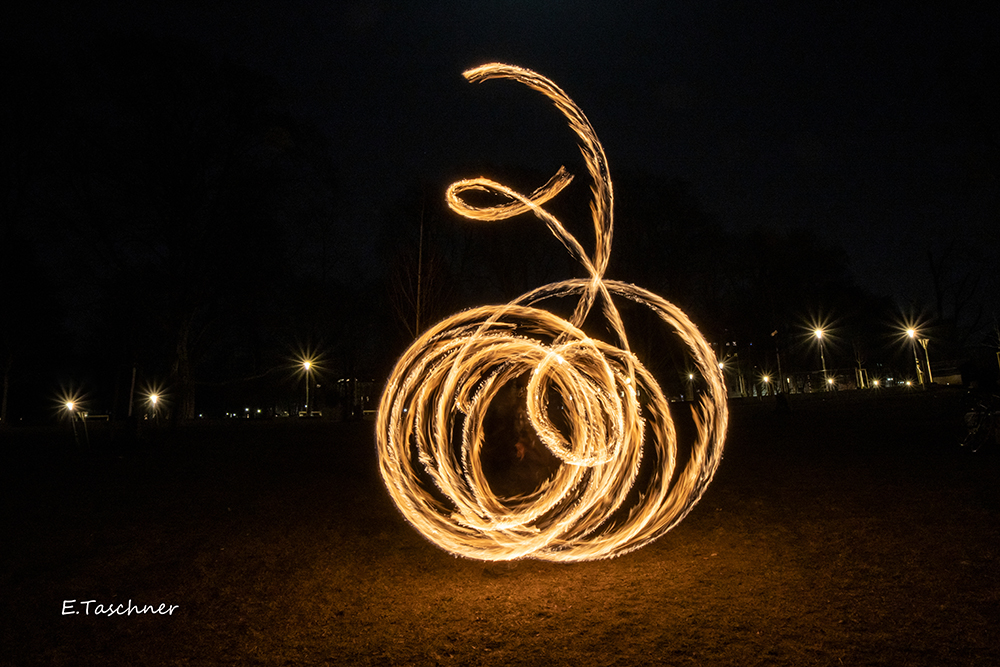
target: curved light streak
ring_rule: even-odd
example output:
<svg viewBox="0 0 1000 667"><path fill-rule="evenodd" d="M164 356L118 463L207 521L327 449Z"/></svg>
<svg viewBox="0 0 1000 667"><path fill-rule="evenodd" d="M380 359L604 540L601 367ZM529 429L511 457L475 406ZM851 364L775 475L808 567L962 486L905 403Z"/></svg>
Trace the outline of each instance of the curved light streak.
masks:
<svg viewBox="0 0 1000 667"><path fill-rule="evenodd" d="M382 395L377 416L377 444L380 472L392 499L408 521L430 541L452 554L483 560L507 560L527 557L555 561L583 561L618 556L655 540L683 519L701 497L721 460L728 417L724 380L713 351L686 315L673 304L642 288L604 278L611 247L613 191L604 151L585 115L558 86L535 72L504 64L486 64L463 73L471 83L500 78L515 80L543 94L564 114L576 135L593 184L591 209L597 245L591 257L563 225L541 206L567 186L573 177L562 168L544 185L527 196L491 179L478 178L454 182L445 193L449 206L461 215L479 221L497 221L530 212L542 220L590 276L544 285L504 305L478 307L449 317L419 337L397 363ZM692 411L697 433L687 455L678 460L677 436L668 401L654 378L630 350L624 324L613 297L627 299L649 307L684 344L707 389ZM483 466L487 412L503 387L527 377L522 408L538 440L559 462L554 471L533 490L502 496L493 490ZM581 328L596 305L612 333L610 343L591 337ZM544 300L576 298L573 314L565 320L541 307ZM500 194L505 202L482 208L466 202L465 194L476 191Z"/></svg>

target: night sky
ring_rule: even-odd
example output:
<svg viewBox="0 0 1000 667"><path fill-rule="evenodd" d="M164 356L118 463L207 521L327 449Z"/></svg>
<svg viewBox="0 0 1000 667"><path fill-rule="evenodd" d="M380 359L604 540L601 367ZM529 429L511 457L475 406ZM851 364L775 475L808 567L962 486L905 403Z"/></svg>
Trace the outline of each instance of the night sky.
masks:
<svg viewBox="0 0 1000 667"><path fill-rule="evenodd" d="M1000 11L995 3L961 3L950 9L939 3L833 3L821 10L812 3L628 2L293 2L194 3L36 3L3 26L8 46L29 72L39 57L70 63L79 49L124 35L147 35L198 44L214 55L272 77L290 95L293 112L325 134L335 169L339 242L347 251L337 269L342 280L375 280L386 267L385 239L395 233L389 212L415 183L445 188L467 165L494 164L553 173L562 164L579 173L580 158L562 118L538 95L507 81L471 86L460 76L463 69L498 60L533 69L556 81L587 113L606 149L612 176L627 172L686 182L702 206L727 230L806 228L847 249L852 277L866 290L918 307L931 300L927 253L950 248L958 263L980 277L978 292L988 314L997 312L1000 136L997 96ZM561 196L587 197L581 188Z"/></svg>
<svg viewBox="0 0 1000 667"><path fill-rule="evenodd" d="M954 241L985 265L997 266L997 104L988 91L997 83L1000 12L993 3L962 3L948 10L938 3L839 3L825 10L798 3L657 2L616 3L534 2L332 3L298 1L278 3L165 3L157 10L144 3L116 3L103 10L50 5L5 28L35 46L67 52L102 33L144 31L198 41L221 55L271 74L294 90L300 112L327 130L338 165L346 234L364 244L363 225L410 180L426 180L473 159L516 160L549 171L574 158L573 138L541 100L502 84L473 87L461 80L461 70L489 61L504 61L535 69L559 83L587 113L605 145L612 170L629 168L688 180L706 208L728 226L808 227L839 241L850 251L854 276L864 285L903 299L919 300L926 287L926 250ZM509 95L518 101L487 119L476 116L491 105L505 105Z"/></svg>

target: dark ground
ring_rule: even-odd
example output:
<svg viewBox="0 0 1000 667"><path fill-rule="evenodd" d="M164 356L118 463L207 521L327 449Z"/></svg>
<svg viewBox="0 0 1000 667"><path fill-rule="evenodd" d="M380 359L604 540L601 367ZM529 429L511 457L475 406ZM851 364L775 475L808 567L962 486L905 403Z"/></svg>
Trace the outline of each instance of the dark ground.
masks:
<svg viewBox="0 0 1000 667"><path fill-rule="evenodd" d="M0 432L4 527L0 566L0 665L306 665L310 664L571 665L1000 665L1000 456L995 447L973 455L960 449L960 393L941 391L877 397L843 394L826 401L799 399L790 415L775 414L768 403L734 404L726 457L704 499L678 528L647 548L615 560L572 565L528 561L494 564L452 558L411 530L389 501L375 470L371 424L236 423L148 433L141 445L107 449L108 433L95 427L89 432L97 452L74 452L71 430ZM62 615L64 600L128 603L180 605L172 616Z"/></svg>

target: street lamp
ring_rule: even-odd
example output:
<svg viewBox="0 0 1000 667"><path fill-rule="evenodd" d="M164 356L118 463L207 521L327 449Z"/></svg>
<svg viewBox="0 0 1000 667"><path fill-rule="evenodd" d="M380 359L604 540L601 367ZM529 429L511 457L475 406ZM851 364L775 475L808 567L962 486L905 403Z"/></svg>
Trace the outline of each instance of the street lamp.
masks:
<svg viewBox="0 0 1000 667"><path fill-rule="evenodd" d="M718 368L720 373L723 377L723 383L726 387L727 394L729 390L727 379L725 376L726 371L729 370L724 361L718 361Z"/></svg>
<svg viewBox="0 0 1000 667"><path fill-rule="evenodd" d="M821 363L824 381L826 385L825 390L829 391L831 383L829 381L825 359L824 348L824 331L818 327L813 332L818 342L821 359Z"/></svg>
<svg viewBox="0 0 1000 667"><path fill-rule="evenodd" d="M76 403L72 400L70 400L65 402L64 406L69 414L75 442L79 446L79 440L76 425Z"/></svg>
<svg viewBox="0 0 1000 667"><path fill-rule="evenodd" d="M87 446L89 450L89 434L86 425L86 413L81 411L81 406L79 402L76 398L67 398L63 405L69 415L71 421L75 443L80 446L80 442L76 425L77 418L81 422L85 436Z"/></svg>
<svg viewBox="0 0 1000 667"><path fill-rule="evenodd" d="M919 385L924 385L924 376L920 361L917 353L916 344L917 340L921 340L921 341L925 347L925 354L926 352L926 339L920 339L915 328L909 327L911 328L906 329L906 334L910 340L913 352L918 381Z"/></svg>
<svg viewBox="0 0 1000 667"><path fill-rule="evenodd" d="M929 339L925 338L920 338L919 341L922 346L924 350L926 367L927 371L928 381L931 385L934 383L930 360L929 361L928 345Z"/></svg>
<svg viewBox="0 0 1000 667"><path fill-rule="evenodd" d="M305 415L308 419L310 415L310 407L309 403L310 393L310 374L312 366L312 362L309 360L304 360L302 365L305 376L306 391L305 402Z"/></svg>

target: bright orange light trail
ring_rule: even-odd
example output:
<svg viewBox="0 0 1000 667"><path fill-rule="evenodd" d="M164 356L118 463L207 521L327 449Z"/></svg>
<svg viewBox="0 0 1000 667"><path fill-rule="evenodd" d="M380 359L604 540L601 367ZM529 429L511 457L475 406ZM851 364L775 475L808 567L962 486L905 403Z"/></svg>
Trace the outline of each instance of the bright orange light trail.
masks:
<svg viewBox="0 0 1000 667"><path fill-rule="evenodd" d="M397 363L381 398L376 425L380 472L392 499L409 522L430 541L455 555L484 560L508 560L527 557L555 561L595 560L624 554L657 539L683 519L701 497L721 460L728 417L724 379L712 349L684 313L663 298L634 285L604 279L612 241L613 191L604 151L584 113L553 82L527 69L491 63L463 73L471 83L500 78L518 81L545 95L566 117L577 137L593 184L591 208L597 244L592 258L544 205L573 179L562 167L543 187L526 196L486 177L459 181L449 186L446 196L451 209L473 220L496 221L529 212L540 218L587 271L589 277L544 285L504 305L483 306L451 316L420 336ZM630 350L625 329L613 296L646 305L680 338L707 389L692 411L698 432L679 473L676 434L667 399L656 381ZM494 492L483 468L487 411L505 386L527 376L524 410L536 437L561 464L537 488L511 496ZM581 328L596 304L612 333L610 343L589 337ZM543 301L563 298L578 300L568 321L540 307ZM494 192L506 198L500 206L476 207L462 197L470 191ZM653 456L652 474L644 476L640 494L631 494L644 456Z"/></svg>

